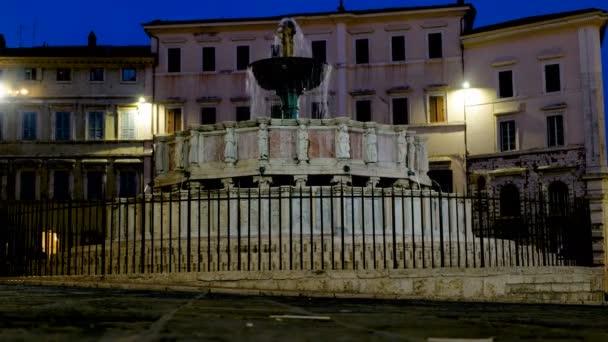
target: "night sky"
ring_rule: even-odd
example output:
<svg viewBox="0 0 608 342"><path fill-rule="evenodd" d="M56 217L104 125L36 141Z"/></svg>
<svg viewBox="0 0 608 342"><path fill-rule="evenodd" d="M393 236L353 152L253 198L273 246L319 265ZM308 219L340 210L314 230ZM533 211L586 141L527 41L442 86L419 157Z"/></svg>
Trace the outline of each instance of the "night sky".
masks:
<svg viewBox="0 0 608 342"><path fill-rule="evenodd" d="M0 33L4 34L9 47L16 47L20 45L19 31L21 31L21 46L40 45L45 42L50 45L83 45L90 30L95 30L99 44L123 45L128 44L148 44L149 40L139 24L156 19L176 20L189 19L265 16L295 13L336 10L339 0L307 0L303 1L281 0L243 0L221 1L199 0L166 1L154 0L107 0L99 1L77 0L2 0L0 11ZM608 0L471 0L478 11L475 25L480 26L527 16L587 8L597 8L608 10ZM456 0L345 0L345 8L350 9L362 9L443 4L456 3ZM608 93L608 39L606 39L603 49L604 79L604 88Z"/></svg>

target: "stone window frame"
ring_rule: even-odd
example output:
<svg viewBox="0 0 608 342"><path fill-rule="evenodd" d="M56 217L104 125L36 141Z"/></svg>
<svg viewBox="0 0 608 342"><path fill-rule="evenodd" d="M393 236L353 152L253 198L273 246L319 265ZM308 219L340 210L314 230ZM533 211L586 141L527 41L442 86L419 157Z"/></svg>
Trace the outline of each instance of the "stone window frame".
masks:
<svg viewBox="0 0 608 342"><path fill-rule="evenodd" d="M138 74L139 74L138 68L137 68L133 66L125 66L120 68L120 82L123 83L132 84L137 82L139 78ZM135 74L135 79L133 80L125 80L124 75L125 70L128 70L126 69L133 70Z"/></svg>
<svg viewBox="0 0 608 342"><path fill-rule="evenodd" d="M183 61L182 46L181 46L170 45L165 47L166 62L165 67L166 65L166 73L173 74L178 74L183 72ZM171 71L170 68L171 64L170 55L170 51L176 49L179 51L179 55L178 70L176 71Z"/></svg>
<svg viewBox="0 0 608 342"><path fill-rule="evenodd" d="M240 42L237 42L239 43L234 45L234 54L235 52L234 59L234 70L237 72L246 72L247 68L241 69L238 68L238 48L241 47L248 47L248 64L250 64L252 60L252 44L244 44Z"/></svg>
<svg viewBox="0 0 608 342"><path fill-rule="evenodd" d="M68 172L68 194L71 199L73 199L74 193L74 172L71 170L67 169L63 169L59 168L61 169L53 169L49 170L49 182L48 186L49 196L51 199L55 199L55 191L54 187L55 181L55 172Z"/></svg>
<svg viewBox="0 0 608 342"><path fill-rule="evenodd" d="M87 108L84 112L85 135L85 140L90 141L102 141L106 140L107 135L106 122L107 112L105 109L99 108L100 109L94 108ZM103 122L103 130L102 139L92 139L90 135L89 129L90 113L94 113L92 112L101 112L103 117L102 124Z"/></svg>
<svg viewBox="0 0 608 342"><path fill-rule="evenodd" d="M23 80L26 81L41 81L42 79L42 68L34 67L24 67L23 70ZM29 70L33 71L33 75L34 77L32 79L32 72L28 73L28 69ZM30 77L27 76L30 75Z"/></svg>
<svg viewBox="0 0 608 342"><path fill-rule="evenodd" d="M352 41L353 61L353 65L357 66L360 65L367 65L371 64L371 59L372 61L370 47L371 35L367 34L362 34L364 35L358 35L354 36ZM359 41L360 40L367 40L367 61L368 62L358 63L357 58L357 41Z"/></svg>
<svg viewBox="0 0 608 342"><path fill-rule="evenodd" d="M520 151L520 132L518 123L515 117L509 115L504 117L496 118L496 151L499 153L504 153L516 151ZM510 150L503 151L502 148L501 124L504 122L508 122L513 120L515 131L515 148Z"/></svg>
<svg viewBox="0 0 608 342"><path fill-rule="evenodd" d="M137 117L139 114L137 107L127 106L123 106L125 107L120 107L116 109L117 115L118 140L138 140L138 133ZM133 112L134 118L133 117L134 124L133 122L134 128L134 138L130 139L123 138L122 130L123 114L127 112Z"/></svg>
<svg viewBox="0 0 608 342"><path fill-rule="evenodd" d="M104 83L106 80L106 68L102 67L92 67L90 68L89 69L89 75L88 79L89 83ZM101 80L93 80L92 77L94 68L95 69L101 69L101 76L102 74Z"/></svg>
<svg viewBox="0 0 608 342"><path fill-rule="evenodd" d="M183 131L184 125L185 116L184 113L184 106L180 103L176 104L169 104L165 105L163 118L162 120L165 134L174 134L175 130L171 133L166 133L168 132L167 121L167 117L169 110L180 109L180 113L181 113L180 117L181 123L180 121L180 126Z"/></svg>
<svg viewBox="0 0 608 342"><path fill-rule="evenodd" d="M389 49L388 51L389 55L389 59L391 63L405 63L408 61L407 54L407 37L405 33L406 32L398 32L389 35ZM397 61L393 59L393 38L395 38L396 37L403 37L404 43L404 59L402 60L397 60Z"/></svg>
<svg viewBox="0 0 608 342"><path fill-rule="evenodd" d="M563 94L564 90L564 70L562 61L557 59L544 60L541 64L542 80L542 89L541 93L544 95L558 95ZM559 65L559 69L560 89L559 91L547 92L547 83L546 66L551 65L555 65Z"/></svg>
<svg viewBox="0 0 608 342"><path fill-rule="evenodd" d="M441 29L436 29L432 30L429 30L425 31L425 51L426 59L429 61L437 60L441 60L446 58L445 53L445 30ZM431 58L430 53L429 38L431 34L437 34L437 33L441 35L441 57L435 57Z"/></svg>
<svg viewBox="0 0 608 342"><path fill-rule="evenodd" d="M496 99L499 100L508 100L516 98L518 95L516 84L517 82L516 81L515 72L512 66L508 66L500 68L499 69L495 71L496 93ZM510 97L501 97L500 94L500 73L502 72L506 72L508 71L512 72L511 73L511 78L512 96Z"/></svg>
<svg viewBox="0 0 608 342"><path fill-rule="evenodd" d="M55 79L56 83L69 83L73 82L74 78L74 69L69 67L57 67L56 70L56 77ZM66 79L60 79L60 71L66 71L69 73L65 74L69 77Z"/></svg>
<svg viewBox="0 0 608 342"><path fill-rule="evenodd" d="M394 116L394 110L393 101L396 99L406 99L407 101L407 119L406 117L407 124L404 125L408 125L412 124L411 119L411 109L412 105L411 102L411 97L403 94L396 94L394 95L389 96L389 117L391 124L395 125Z"/></svg>
<svg viewBox="0 0 608 342"><path fill-rule="evenodd" d="M202 73L217 73L218 71L218 45L216 44L210 43L206 43L201 45L200 44L200 48L201 58L200 56L201 69L200 69ZM213 48L214 52L214 69L212 70L205 70L204 67L205 63L204 54L204 50L207 48Z"/></svg>
<svg viewBox="0 0 608 342"><path fill-rule="evenodd" d="M40 186L41 178L39 173L37 169L29 167L31 168L24 168L20 169L16 172L15 179L15 200L21 200L21 174L24 172L33 172L35 175L34 179L35 183L34 188L34 200L40 200L41 193L40 192Z"/></svg>
<svg viewBox="0 0 608 342"><path fill-rule="evenodd" d="M75 134L76 123L75 118L76 116L73 110L65 109L67 110L58 109L52 111L51 120L51 140L56 141L70 141L74 140ZM69 125L70 123L69 131L69 135L67 139L63 139L59 140L57 138L57 130L56 123L58 113L69 113Z"/></svg>
<svg viewBox="0 0 608 342"><path fill-rule="evenodd" d="M206 109L211 108L215 109L215 119L213 123L208 123L209 124L213 124L217 123L219 118L218 111L218 106L214 104L204 104L206 105L201 105L200 108L199 112L200 114L200 123L201 125L205 125L206 123L204 123L203 118L203 110Z"/></svg>
<svg viewBox="0 0 608 342"><path fill-rule="evenodd" d="M141 182L143 178L139 169L135 167L121 167L123 166L117 168L116 173L116 181L115 188L117 196L122 198L121 194L122 174L127 172L131 173L131 172L135 174L135 196L141 192L142 186Z"/></svg>
<svg viewBox="0 0 608 342"><path fill-rule="evenodd" d="M551 111L545 112L545 141L545 146L552 149L557 148L561 148L568 145L568 141L567 138L568 136L566 120L567 118L565 110L560 110L558 111ZM553 116L562 116L562 124L563 144L561 145L549 146L548 126L548 119Z"/></svg>
<svg viewBox="0 0 608 342"><path fill-rule="evenodd" d="M447 91L430 91L425 93L425 112L426 120L427 124L445 124L449 122L448 107L447 101L448 99L447 95ZM439 122L431 122L430 103L430 97L434 97L436 96L440 96L444 98L443 109L444 109L445 121Z"/></svg>
<svg viewBox="0 0 608 342"><path fill-rule="evenodd" d="M33 141L40 140L40 136L41 116L39 111L35 110L21 110L20 113L18 123L18 128L19 136L20 140L25 141ZM24 116L28 113L34 113L36 117L35 124L36 124L35 129L35 133L33 139L25 139L24 132L25 127L24 126Z"/></svg>

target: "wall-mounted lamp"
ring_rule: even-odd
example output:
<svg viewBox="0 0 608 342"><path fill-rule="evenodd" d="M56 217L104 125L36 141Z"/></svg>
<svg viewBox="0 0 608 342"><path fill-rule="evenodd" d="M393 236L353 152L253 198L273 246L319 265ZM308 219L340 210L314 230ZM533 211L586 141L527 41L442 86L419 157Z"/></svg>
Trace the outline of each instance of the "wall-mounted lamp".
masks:
<svg viewBox="0 0 608 342"><path fill-rule="evenodd" d="M462 85L462 88L467 89L471 88L470 87L470 83L468 81L464 81Z"/></svg>

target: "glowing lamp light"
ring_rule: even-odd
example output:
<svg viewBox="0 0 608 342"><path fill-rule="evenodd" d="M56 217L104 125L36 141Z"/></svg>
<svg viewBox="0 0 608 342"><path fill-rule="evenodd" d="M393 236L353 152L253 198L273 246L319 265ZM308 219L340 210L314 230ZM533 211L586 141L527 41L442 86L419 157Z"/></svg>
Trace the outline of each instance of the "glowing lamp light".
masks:
<svg viewBox="0 0 608 342"><path fill-rule="evenodd" d="M9 91L8 90L5 86L0 84L0 98L1 98L7 95Z"/></svg>
<svg viewBox="0 0 608 342"><path fill-rule="evenodd" d="M467 81L465 81L464 83L463 81L462 88L467 89L471 88L470 87L470 83Z"/></svg>
<svg viewBox="0 0 608 342"><path fill-rule="evenodd" d="M23 88L19 90L19 94L22 95L28 95L29 91L27 89Z"/></svg>
<svg viewBox="0 0 608 342"><path fill-rule="evenodd" d="M141 103L145 103L146 101L144 97L142 96L143 97L139 97L138 102Z"/></svg>

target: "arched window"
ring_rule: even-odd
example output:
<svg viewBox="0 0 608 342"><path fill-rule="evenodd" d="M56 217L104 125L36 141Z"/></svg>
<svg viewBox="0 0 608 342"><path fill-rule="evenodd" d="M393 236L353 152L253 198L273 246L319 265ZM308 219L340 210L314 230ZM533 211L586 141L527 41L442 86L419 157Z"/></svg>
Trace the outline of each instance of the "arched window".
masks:
<svg viewBox="0 0 608 342"><path fill-rule="evenodd" d="M501 216L506 217L513 217L520 216L520 197L518 188L512 184L507 184L501 187L500 194L500 212Z"/></svg>
<svg viewBox="0 0 608 342"><path fill-rule="evenodd" d="M548 197L549 208L549 212L551 216L564 216L567 211L567 206L569 194L569 190L567 185L560 181L554 181L549 185L548 189L549 199Z"/></svg>

